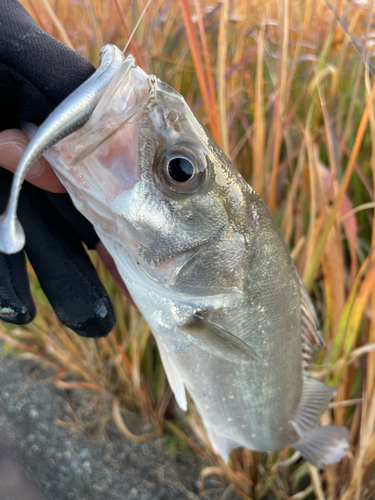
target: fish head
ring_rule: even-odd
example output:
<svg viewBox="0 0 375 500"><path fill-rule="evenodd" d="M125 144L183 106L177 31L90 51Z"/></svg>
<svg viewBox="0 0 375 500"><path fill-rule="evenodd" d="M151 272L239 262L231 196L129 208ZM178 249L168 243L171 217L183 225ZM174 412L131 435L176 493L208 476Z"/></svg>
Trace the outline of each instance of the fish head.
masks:
<svg viewBox="0 0 375 500"><path fill-rule="evenodd" d="M80 130L54 146L55 157L52 162L80 211L93 223L105 245L111 246L111 252L120 268L129 270L129 261L142 274L164 286L178 288L178 277L191 259L218 240L225 239L229 230L237 249L233 251L233 245L221 246L220 252L243 253L248 233L241 225L241 221L250 219L246 209L246 193L251 189L196 118L180 94L154 76L149 76L127 58L123 70L110 85L87 124ZM206 271L212 275L212 268Z"/></svg>

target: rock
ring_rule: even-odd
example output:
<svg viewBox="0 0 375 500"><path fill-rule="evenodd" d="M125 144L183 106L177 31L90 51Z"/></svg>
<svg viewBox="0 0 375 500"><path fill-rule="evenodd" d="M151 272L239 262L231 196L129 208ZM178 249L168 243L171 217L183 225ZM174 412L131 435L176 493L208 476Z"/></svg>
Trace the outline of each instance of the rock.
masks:
<svg viewBox="0 0 375 500"><path fill-rule="evenodd" d="M128 441L113 424L108 427L106 437L99 442L86 431L72 432L69 428L56 425L56 420L72 422L71 415L67 409L67 400L76 413L82 415L92 397L89 393L73 391L65 392L50 384L42 382L54 372L45 372L35 377L37 365L29 361L17 360L12 355L0 360L0 500L122 500L189 500L197 497L196 483L202 468L208 464L188 450L182 450L174 460L156 439L140 444ZM129 424L141 434L143 429L150 429L135 416ZM205 500L220 500L225 487L221 490L204 496ZM90 422L101 416L93 411L89 415ZM238 500L238 496L232 493L227 500Z"/></svg>

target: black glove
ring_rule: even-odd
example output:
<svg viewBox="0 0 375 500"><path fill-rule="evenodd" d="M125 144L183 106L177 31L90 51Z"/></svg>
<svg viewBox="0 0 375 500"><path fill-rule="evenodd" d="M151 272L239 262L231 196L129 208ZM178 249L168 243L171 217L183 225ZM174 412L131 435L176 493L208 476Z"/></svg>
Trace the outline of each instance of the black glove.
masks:
<svg viewBox="0 0 375 500"><path fill-rule="evenodd" d="M41 286L60 320L80 335L98 337L108 334L115 324L115 317L111 302L97 275L95 270L82 245L81 240L90 248L94 248L99 239L90 223L74 208L69 195L50 193L25 182L21 191L18 214L26 235L25 251L38 277ZM62 44L41 30L21 5L15 0L0 0L0 130L20 127L19 121L40 124L59 103L94 72L94 68L86 59ZM36 313L27 277L24 253L12 255L0 254L0 319L14 324L25 324L33 320ZM0 215L4 211L9 196L12 174L0 166Z"/></svg>

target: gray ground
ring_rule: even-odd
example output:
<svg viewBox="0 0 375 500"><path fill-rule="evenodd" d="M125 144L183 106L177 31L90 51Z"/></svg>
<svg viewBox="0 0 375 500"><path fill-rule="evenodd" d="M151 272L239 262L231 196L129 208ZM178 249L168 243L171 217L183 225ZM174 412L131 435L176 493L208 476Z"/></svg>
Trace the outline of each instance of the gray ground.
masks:
<svg viewBox="0 0 375 500"><path fill-rule="evenodd" d="M105 439L94 439L89 431L72 432L69 428L56 426L56 419L72 422L69 405L79 414L87 413L87 401L81 393L61 391L45 380L50 373L40 373L37 366L30 362L16 359L12 356L3 358L0 344L0 500L123 500L172 500L199 499L197 485L200 470L207 464L188 450L180 451L174 459L158 439L137 444L126 439L113 425L109 425ZM212 479L210 483L206 483L206 488L217 488L222 486L221 490L203 495L206 500L234 500L240 498L219 482ZM139 433L150 431L138 420L132 423ZM90 421L95 417L94 410L90 409Z"/></svg>

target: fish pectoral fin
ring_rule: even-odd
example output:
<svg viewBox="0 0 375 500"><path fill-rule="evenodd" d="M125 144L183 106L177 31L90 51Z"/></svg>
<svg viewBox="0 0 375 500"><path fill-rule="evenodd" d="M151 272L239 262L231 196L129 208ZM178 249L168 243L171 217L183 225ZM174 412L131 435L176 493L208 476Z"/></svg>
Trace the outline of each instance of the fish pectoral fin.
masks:
<svg viewBox="0 0 375 500"><path fill-rule="evenodd" d="M321 427L317 427L306 434L304 438L295 443L291 443L291 447L300 452L303 458L316 467L321 468L325 465L338 462L346 455L346 451L349 447L349 431L345 426L332 425Z"/></svg>
<svg viewBox="0 0 375 500"><path fill-rule="evenodd" d="M198 343L200 347L208 352L217 356L233 362L240 362L259 361L260 357L247 343L237 337L227 330L216 324L204 318L199 314L195 314L190 322L179 327L184 333L192 336Z"/></svg>
<svg viewBox="0 0 375 500"><path fill-rule="evenodd" d="M336 391L336 387L328 386L306 375L303 380L303 385L302 392L298 407L295 415L289 424L298 437L303 437L307 431L308 432L319 424L320 417L327 407Z"/></svg>
<svg viewBox="0 0 375 500"><path fill-rule="evenodd" d="M175 366L171 357L161 343L157 340L156 340L164 369L170 386L174 394L176 400L179 406L183 411L187 411L187 402L184 382L182 380Z"/></svg>

